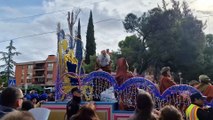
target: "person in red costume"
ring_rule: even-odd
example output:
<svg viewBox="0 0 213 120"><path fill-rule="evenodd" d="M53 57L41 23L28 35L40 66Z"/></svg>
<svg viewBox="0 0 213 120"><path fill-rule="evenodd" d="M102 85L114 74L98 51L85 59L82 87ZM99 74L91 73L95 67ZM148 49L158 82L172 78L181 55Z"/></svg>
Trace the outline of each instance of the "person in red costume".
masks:
<svg viewBox="0 0 213 120"><path fill-rule="evenodd" d="M161 71L161 74L162 76L160 80L160 90L161 94L168 88L174 85L176 85L176 84L172 79L170 71L170 67L163 67Z"/></svg>
<svg viewBox="0 0 213 120"><path fill-rule="evenodd" d="M134 76L133 75L129 70L128 71L129 67L128 64L125 58L121 57L123 58L119 58L117 61L117 67L115 79L116 79L118 86L122 85L126 80ZM121 95L119 101L119 108L120 110L129 109L126 104L125 106L123 102L124 101L124 97L125 96Z"/></svg>
<svg viewBox="0 0 213 120"><path fill-rule="evenodd" d="M123 58L119 58L117 61L117 66L116 75L115 79L116 79L118 85L120 86L122 84L128 79L134 76L133 75L129 70L129 67L127 62L125 58L121 57Z"/></svg>
<svg viewBox="0 0 213 120"><path fill-rule="evenodd" d="M196 86L195 87L205 96L207 96L207 101L210 102L213 98L213 85L211 83L211 79L206 75L200 75L199 77L199 81L200 83Z"/></svg>

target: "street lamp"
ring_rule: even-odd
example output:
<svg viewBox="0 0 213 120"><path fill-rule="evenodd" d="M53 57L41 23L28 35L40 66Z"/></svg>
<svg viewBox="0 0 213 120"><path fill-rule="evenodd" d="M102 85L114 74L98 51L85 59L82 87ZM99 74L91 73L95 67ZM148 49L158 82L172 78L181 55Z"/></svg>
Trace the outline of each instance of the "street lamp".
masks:
<svg viewBox="0 0 213 120"><path fill-rule="evenodd" d="M180 72L178 72L179 78L179 83L182 84L183 80L182 82L183 78L181 77L182 73Z"/></svg>

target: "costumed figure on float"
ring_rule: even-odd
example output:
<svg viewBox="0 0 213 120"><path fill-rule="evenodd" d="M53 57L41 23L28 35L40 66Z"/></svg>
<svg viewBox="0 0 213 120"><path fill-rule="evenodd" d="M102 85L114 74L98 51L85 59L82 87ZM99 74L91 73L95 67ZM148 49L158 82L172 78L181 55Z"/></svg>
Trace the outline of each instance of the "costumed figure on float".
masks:
<svg viewBox="0 0 213 120"><path fill-rule="evenodd" d="M60 28L60 24L58 27L58 34L57 32L58 38L58 71L56 83L56 100L65 100L70 94L70 90L74 87L79 87L79 78L77 74L78 72L78 66L79 62L81 63L75 56L74 52L75 48L75 41L77 40L67 34L68 37L65 37L65 34L63 30L61 29Z"/></svg>
<svg viewBox="0 0 213 120"><path fill-rule="evenodd" d="M172 77L170 71L170 67L163 67L161 71L161 76L162 74L160 81L160 92L161 94L168 88L174 85L176 85L176 84L172 79Z"/></svg>
<svg viewBox="0 0 213 120"><path fill-rule="evenodd" d="M200 75L199 77L199 81L200 83L196 86L195 86L203 95L207 96L207 101L210 102L213 98L213 85L211 83L211 79L206 75Z"/></svg>
<svg viewBox="0 0 213 120"><path fill-rule="evenodd" d="M97 57L96 64L96 70L99 70L100 69L109 73L111 73L111 62L110 55L104 50L102 50L100 55Z"/></svg>

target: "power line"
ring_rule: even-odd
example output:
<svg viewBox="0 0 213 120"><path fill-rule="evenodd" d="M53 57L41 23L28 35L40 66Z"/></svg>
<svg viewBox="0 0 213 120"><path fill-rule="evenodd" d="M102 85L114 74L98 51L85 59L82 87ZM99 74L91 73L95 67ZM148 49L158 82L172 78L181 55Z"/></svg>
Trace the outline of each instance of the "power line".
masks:
<svg viewBox="0 0 213 120"><path fill-rule="evenodd" d="M52 33L56 33L56 31L52 31L50 32L46 32L42 33L34 34L27 35L18 37L8 40L0 41L0 43L7 42L7 41L19 39L24 38L32 37L39 36Z"/></svg>
<svg viewBox="0 0 213 120"><path fill-rule="evenodd" d="M66 11L71 9L67 9L65 10L61 10L55 11L44 13L38 14L27 16L18 17L10 18L6 18L0 19L0 21L9 21L13 20L22 19L34 17L39 16L50 14L54 14L54 13Z"/></svg>
<svg viewBox="0 0 213 120"><path fill-rule="evenodd" d="M14 38L13 38L9 40L0 41L0 43L6 42L11 40L15 40L23 38L26 38L39 36L52 33L56 33L58 31L50 31L52 32L48 32L33 34L27 35ZM122 19L110 18L109 19L105 19L94 22L93 24L96 24L104 22L113 21L113 20L116 21L122 21ZM87 25L82 25L82 27L86 26ZM63 29L65 30L69 29L67 28Z"/></svg>
<svg viewBox="0 0 213 120"><path fill-rule="evenodd" d="M25 16L10 18L0 18L0 21L9 21L13 20L22 19L34 17L39 16L50 14L52 14L60 12L68 11L69 10L73 10L71 9L66 9L64 10L60 10L54 11L43 13L33 15ZM104 2L108 0L103 0L101 1L100 1L89 3L90 4L94 4ZM72 5L71 5L74 9L76 7Z"/></svg>

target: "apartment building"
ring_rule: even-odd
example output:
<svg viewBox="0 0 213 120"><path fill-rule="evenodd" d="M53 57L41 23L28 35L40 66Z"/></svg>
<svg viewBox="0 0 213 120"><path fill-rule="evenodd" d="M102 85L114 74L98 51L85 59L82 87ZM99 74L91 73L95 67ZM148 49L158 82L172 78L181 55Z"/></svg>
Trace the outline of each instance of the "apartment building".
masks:
<svg viewBox="0 0 213 120"><path fill-rule="evenodd" d="M56 80L57 74L57 65L56 63L57 59L55 55L49 55L46 60L35 61L19 63L16 63L15 73L16 85L22 87L20 86L28 85L32 85L34 84L42 86L51 87L49 86L54 86Z"/></svg>

